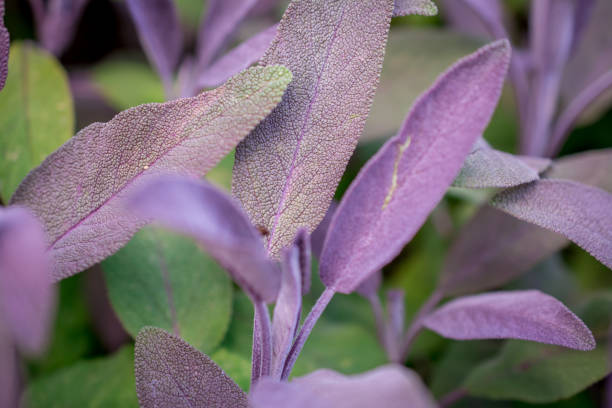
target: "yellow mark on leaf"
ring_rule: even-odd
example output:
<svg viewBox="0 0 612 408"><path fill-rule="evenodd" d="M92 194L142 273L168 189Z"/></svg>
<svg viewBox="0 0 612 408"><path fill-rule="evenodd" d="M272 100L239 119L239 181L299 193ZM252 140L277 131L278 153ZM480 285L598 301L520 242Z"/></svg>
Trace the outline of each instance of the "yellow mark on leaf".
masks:
<svg viewBox="0 0 612 408"><path fill-rule="evenodd" d="M384 211L389 204L397 187L397 183L399 163L404 153L409 147L411 142L411 138L407 137L406 141L402 144L398 146L396 157L395 159L391 182L391 186L385 198L382 208Z"/></svg>

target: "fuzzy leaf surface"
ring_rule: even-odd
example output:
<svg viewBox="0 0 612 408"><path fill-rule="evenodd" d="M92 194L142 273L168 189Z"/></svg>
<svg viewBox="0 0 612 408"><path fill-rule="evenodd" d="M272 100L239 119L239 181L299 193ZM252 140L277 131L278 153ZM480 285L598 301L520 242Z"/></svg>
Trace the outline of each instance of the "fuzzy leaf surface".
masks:
<svg viewBox="0 0 612 408"><path fill-rule="evenodd" d="M212 352L224 337L231 318L232 286L227 274L190 239L155 228L146 227L134 235L127 245L101 264L105 276L109 297L114 309L127 331L135 338L142 327L149 326L156 326L175 333L203 352Z"/></svg>
<svg viewBox="0 0 612 408"><path fill-rule="evenodd" d="M32 43L14 42L10 50L9 73L6 86L0 94L0 135L0 151L3 155L0 165L0 193L5 203L9 200L22 179L27 175L30 170L40 164L46 156L55 150L73 134L74 122L73 103L65 71L55 58Z"/></svg>
<svg viewBox="0 0 612 408"><path fill-rule="evenodd" d="M320 273L325 285L343 293L350 293L362 282L393 259L420 228L433 208L437 205L459 171L466 157L486 127L498 101L510 58L510 45L502 40L491 44L460 60L438 79L434 85L416 102L397 135L388 141L362 169L345 194L332 220L321 258Z"/></svg>
<svg viewBox="0 0 612 408"><path fill-rule="evenodd" d="M276 106L291 78L291 74L284 66L250 68L219 88L192 98L181 99L166 103L142 105L122 112L107 123L95 123L85 128L51 155L21 183L11 202L29 207L42 221L49 239L48 248L53 264L52 276L57 280L70 276L102 260L122 247L145 222L125 210L125 198L145 181L161 173L170 172L200 177L209 170L222 158L264 117Z"/></svg>
<svg viewBox="0 0 612 408"><path fill-rule="evenodd" d="M395 0L393 16L419 15L428 16L434 16L438 14L438 9L434 2L430 0Z"/></svg>
<svg viewBox="0 0 612 408"><path fill-rule="evenodd" d="M537 290L495 292L458 298L442 306L424 319L423 325L445 337L460 340L507 338L521 339L562 346L579 350L591 350L595 348L595 340L591 332L581 320L558 300Z"/></svg>
<svg viewBox="0 0 612 408"><path fill-rule="evenodd" d="M183 41L181 28L176 8L173 0L127 0L126 2L137 29L140 40L149 59L153 64L161 77L167 84L172 82L174 71L182 52Z"/></svg>
<svg viewBox="0 0 612 408"><path fill-rule="evenodd" d="M40 353L46 346L55 308L55 288L51 285L48 260L45 251L45 237L42 227L33 215L24 208L14 207L0 207L0 325L4 325L10 336L21 351L30 354ZM0 329L0 335L4 335L4 330Z"/></svg>
<svg viewBox="0 0 612 408"><path fill-rule="evenodd" d="M142 330L137 337L135 349L135 360L136 388L141 408L177 408L181 407L234 408L248 408L247 396L227 374L207 356L194 348L183 340L160 329L149 327Z"/></svg>
<svg viewBox="0 0 612 408"><path fill-rule="evenodd" d="M601 149L565 156L555 161L550 170L546 172L546 177L550 178L571 180L592 186L600 188L608 192L612 193L612 176L612 149Z"/></svg>
<svg viewBox="0 0 612 408"><path fill-rule="evenodd" d="M270 302L275 301L280 285L280 274L276 265L267 257L260 232L252 226L248 218L237 203L228 194L205 182L184 177L168 176L155 180L136 193L130 205L136 213L145 218L149 218L159 221L166 226L196 239L213 258L217 260L252 299L258 301L264 300Z"/></svg>
<svg viewBox="0 0 612 408"><path fill-rule="evenodd" d="M323 218L343 172L361 134L378 84L393 7L393 0L305 0L291 2L280 23L277 36L261 61L263 65L284 64L293 72L294 78L281 103L237 148L232 189L234 195L239 199L255 225L260 225L268 229L267 248L269 253L275 257L280 256L281 250L292 242L298 230L303 227L312 232Z"/></svg>
<svg viewBox="0 0 612 408"><path fill-rule="evenodd" d="M4 19L5 9L4 0L0 0L0 91L4 88L8 73L8 63L9 55L10 37L8 31L4 25Z"/></svg>
<svg viewBox="0 0 612 408"><path fill-rule="evenodd" d="M405 407L407 403L413 408L435 408L436 404L429 392L415 372L399 365L387 365L359 375L345 376L334 371L325 369L316 371L303 377L297 378L289 383L279 383L267 378L257 384L250 398L253 408L279 408L289 406L300 408L367 408L380 405L391 408Z"/></svg>
<svg viewBox="0 0 612 408"><path fill-rule="evenodd" d="M609 268L612 268L612 194L606 191L572 181L547 179L516 187L503 191L493 198L492 205L520 219L561 234L571 240L584 249Z"/></svg>

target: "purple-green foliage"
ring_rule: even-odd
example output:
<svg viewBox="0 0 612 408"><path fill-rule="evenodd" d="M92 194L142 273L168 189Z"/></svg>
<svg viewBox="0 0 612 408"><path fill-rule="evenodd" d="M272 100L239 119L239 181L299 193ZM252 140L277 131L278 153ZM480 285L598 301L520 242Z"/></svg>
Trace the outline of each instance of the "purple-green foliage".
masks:
<svg viewBox="0 0 612 408"><path fill-rule="evenodd" d="M9 43L9 39L10 40L8 31L4 25L4 17L5 7L4 0L0 0L0 91L3 88L8 74Z"/></svg>

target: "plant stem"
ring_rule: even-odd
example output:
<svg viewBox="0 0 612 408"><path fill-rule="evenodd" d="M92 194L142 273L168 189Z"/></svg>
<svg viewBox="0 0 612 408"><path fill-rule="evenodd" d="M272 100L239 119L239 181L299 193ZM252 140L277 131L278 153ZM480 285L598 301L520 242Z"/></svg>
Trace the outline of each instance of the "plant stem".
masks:
<svg viewBox="0 0 612 408"><path fill-rule="evenodd" d="M406 361L411 346L421 329L423 320L437 305L444 297L443 293L437 290L435 290L421 307L415 316L403 339L401 349L401 362Z"/></svg>
<svg viewBox="0 0 612 408"><path fill-rule="evenodd" d="M386 330L386 326L383 309L380 299L375 292L367 297L372 309L376 327L377 331L377 336L379 341L383 347L387 347L386 335L385 334Z"/></svg>
<svg viewBox="0 0 612 408"><path fill-rule="evenodd" d="M468 395L468 391L462 388L457 388L440 398L439 403L439 408L447 408L453 405L460 400Z"/></svg>
<svg viewBox="0 0 612 408"><path fill-rule="evenodd" d="M251 387L255 384L261 375L261 353L262 349L261 344L261 331L259 321L258 310L256 307L254 310L253 334L252 347L252 366L251 383Z"/></svg>
<svg viewBox="0 0 612 408"><path fill-rule="evenodd" d="M308 337L317 321L333 297L335 292L332 288L327 287L320 296L306 318L292 346L286 359L281 378L281 380L287 380L296 361Z"/></svg>
<svg viewBox="0 0 612 408"><path fill-rule="evenodd" d="M259 323L261 340L261 368L260 377L269 376L270 372L272 357L271 323L270 318L266 304L262 301L260 301L255 303L255 308L257 311L256 315L259 319Z"/></svg>

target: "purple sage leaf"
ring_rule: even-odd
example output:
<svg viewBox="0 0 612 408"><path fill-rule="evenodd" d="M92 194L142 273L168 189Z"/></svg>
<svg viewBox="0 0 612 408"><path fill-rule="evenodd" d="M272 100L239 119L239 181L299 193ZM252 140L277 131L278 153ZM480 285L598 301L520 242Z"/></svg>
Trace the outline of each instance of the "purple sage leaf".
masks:
<svg viewBox="0 0 612 408"><path fill-rule="evenodd" d="M279 25L277 37L262 60L263 65L281 63L293 71L294 78L281 103L237 148L232 191L241 202L255 224L264 226L269 232L267 246L269 253L277 257L282 249L291 243L297 231L304 226L311 232L323 218L347 163L363 130L379 79L393 6L393 0L294 0L289 6Z"/></svg>
<svg viewBox="0 0 612 408"><path fill-rule="evenodd" d="M571 181L546 179L506 190L493 197L492 205L520 219L561 234L571 240L584 249L609 268L612 268L612 194L600 189Z"/></svg>
<svg viewBox="0 0 612 408"><path fill-rule="evenodd" d="M419 15L428 16L434 16L438 14L438 9L434 2L430 0L395 0L393 16Z"/></svg>
<svg viewBox="0 0 612 408"><path fill-rule="evenodd" d="M176 8L173 0L127 0L127 5L135 24L143 47L149 59L155 67L166 87L168 93L172 85L173 75L182 51L183 41L181 28Z"/></svg>
<svg viewBox="0 0 612 408"><path fill-rule="evenodd" d="M293 343L300 320L302 305L302 281L303 277L302 254L301 246L303 245L303 241L309 239L306 231L301 229L294 245L286 250L283 257L282 270L283 275L279 292L274 311L272 326L272 343L273 347L272 374L273 378L280 379L286 358Z"/></svg>
<svg viewBox="0 0 612 408"><path fill-rule="evenodd" d="M16 345L26 354L39 354L47 344L48 336L55 308L55 289L51 283L43 229L34 216L24 208L16 207L0 208L0 325L4 324Z"/></svg>
<svg viewBox="0 0 612 408"><path fill-rule="evenodd" d="M247 40L220 58L202 72L198 78L198 88L209 88L218 86L224 82L230 77L247 68L261 58L269 47L277 33L277 25L273 25Z"/></svg>
<svg viewBox="0 0 612 408"><path fill-rule="evenodd" d="M226 193L206 182L184 177L166 176L152 181L134 194L130 206L140 217L160 221L163 225L190 236L197 240L218 263L225 268L235 281L256 301L264 300L270 302L276 299L280 283L280 275L275 263L269 260L265 251L261 235L252 225L238 204Z"/></svg>
<svg viewBox="0 0 612 408"><path fill-rule="evenodd" d="M311 237L312 252L314 256L319 260L323 249L324 242L332 219L336 209L337 209L338 203L337 201L333 200L327 210L326 214L315 230L312 232Z"/></svg>
<svg viewBox="0 0 612 408"><path fill-rule="evenodd" d="M571 180L599 188L612 193L612 163L612 149L601 149L579 153L563 157L555 161L550 170L546 172L546 177L550 178Z"/></svg>
<svg viewBox="0 0 612 408"><path fill-rule="evenodd" d="M70 44L76 31L79 20L85 8L90 0L50 0L46 2L46 7L42 5L42 1L38 0L30 0L30 4L37 3L33 8L34 14L36 20L39 39L44 48L56 56L61 55Z"/></svg>
<svg viewBox="0 0 612 408"><path fill-rule="evenodd" d="M505 28L503 22L504 19L502 6L499 0L441 0L445 17L449 20L452 25L460 31L471 35L483 37L502 38L507 37Z"/></svg>
<svg viewBox="0 0 612 408"><path fill-rule="evenodd" d="M433 408L437 406L429 392L415 372L399 365L387 365L359 375L345 376L331 370L319 370L300 378L296 378L290 383L274 381L270 379L266 379L257 384L250 396L250 401L253 408L282 408L286 407L303 408L369 408L382 405L386 408L402 408L408 405L412 408Z"/></svg>
<svg viewBox="0 0 612 408"><path fill-rule="evenodd" d="M0 0L0 91L4 87L8 73L8 63L10 43L10 39L8 31L4 25L4 15L5 9L4 0Z"/></svg>
<svg viewBox="0 0 612 408"><path fill-rule="evenodd" d="M135 364L136 386L140 407L145 408L191 408L196 407L219 408L248 408L248 402L245 394L232 379L227 376L222 369L207 356L190 345L180 338L158 328L146 327L141 330L136 340L134 366Z"/></svg>
<svg viewBox="0 0 612 408"><path fill-rule="evenodd" d="M394 258L419 229L452 182L472 147L487 125L498 100L510 58L510 47L505 39L484 47L459 61L437 80L435 84L417 100L397 135L388 141L362 169L345 194L335 214L326 239L320 265L321 277L326 286L343 293L350 293L372 273L380 269Z"/></svg>
<svg viewBox="0 0 612 408"><path fill-rule="evenodd" d="M447 253L439 285L440 290L447 296L452 296L476 292L498 287L527 272L533 267L567 245L569 241L561 235L517 219L487 205L481 208L463 228Z"/></svg>
<svg viewBox="0 0 612 408"><path fill-rule="evenodd" d="M13 203L29 207L40 219L45 227L49 242L48 250L52 260L52 277L57 280L73 275L102 260L122 247L144 222L125 210L125 198L146 180L159 174L170 172L195 176L203 175L231 150L252 128L276 106L291 78L291 73L283 66L251 68L228 81L224 86L196 97L182 99L162 104L146 104L122 112L107 123L95 123L82 130L50 156L24 179L12 198Z"/></svg>
<svg viewBox="0 0 612 408"><path fill-rule="evenodd" d="M537 290L495 292L458 298L444 305L425 318L423 325L445 337L459 340L496 339L513 338L557 345L579 350L592 350L595 346L595 340L591 332L581 320L558 300Z"/></svg>

